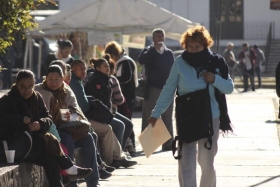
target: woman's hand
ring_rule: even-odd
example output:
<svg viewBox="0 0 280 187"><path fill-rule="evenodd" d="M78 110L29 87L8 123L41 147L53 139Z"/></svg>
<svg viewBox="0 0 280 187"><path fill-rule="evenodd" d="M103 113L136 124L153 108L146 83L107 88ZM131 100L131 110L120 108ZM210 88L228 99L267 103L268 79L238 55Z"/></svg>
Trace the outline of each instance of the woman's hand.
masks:
<svg viewBox="0 0 280 187"><path fill-rule="evenodd" d="M30 124L31 123L31 119L29 117L25 116L24 115L23 122L25 124Z"/></svg>
<svg viewBox="0 0 280 187"><path fill-rule="evenodd" d="M215 80L215 75L211 72L205 72L203 73L204 79L204 81L208 83L213 83Z"/></svg>
<svg viewBox="0 0 280 187"><path fill-rule="evenodd" d="M66 112L64 116L65 117L67 122L69 122L71 118L71 112Z"/></svg>
<svg viewBox="0 0 280 187"><path fill-rule="evenodd" d="M157 118L151 117L148 119L149 124L153 125L151 126L154 127L157 120Z"/></svg>
<svg viewBox="0 0 280 187"><path fill-rule="evenodd" d="M29 124L28 127L30 131L38 131L40 128L40 123L38 121L34 121L34 122Z"/></svg>

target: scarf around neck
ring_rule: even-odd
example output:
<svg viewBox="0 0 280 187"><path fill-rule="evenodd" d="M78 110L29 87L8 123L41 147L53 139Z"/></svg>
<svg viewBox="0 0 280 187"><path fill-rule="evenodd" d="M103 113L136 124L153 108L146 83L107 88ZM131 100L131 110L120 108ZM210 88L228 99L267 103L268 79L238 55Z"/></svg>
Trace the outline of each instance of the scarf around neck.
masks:
<svg viewBox="0 0 280 187"><path fill-rule="evenodd" d="M50 100L50 111L49 111L52 117L53 121L57 126L63 123L61 116L60 109L67 108L66 101L65 103L66 96L66 92L64 88L64 84L63 83L59 89L54 91L48 88L48 87L45 80L42 82L42 85L43 89L48 91L52 92L53 96Z"/></svg>
<svg viewBox="0 0 280 187"><path fill-rule="evenodd" d="M182 58L190 65L196 69L196 68L205 67L211 58L212 54L212 52L207 48L205 48L205 49L199 52L195 53L189 53L189 52L185 50L182 54Z"/></svg>

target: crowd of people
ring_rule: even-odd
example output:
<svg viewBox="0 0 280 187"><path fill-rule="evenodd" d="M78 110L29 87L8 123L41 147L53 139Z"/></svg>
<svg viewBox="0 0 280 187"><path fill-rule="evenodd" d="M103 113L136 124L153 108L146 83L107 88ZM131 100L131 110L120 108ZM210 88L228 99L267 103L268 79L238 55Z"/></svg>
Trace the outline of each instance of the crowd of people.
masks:
<svg viewBox="0 0 280 187"><path fill-rule="evenodd" d="M224 57L229 67L231 76L232 76L232 71L235 66L240 65L239 66L242 72L247 72L243 74L244 76L243 81L244 88L243 92L245 92L249 91L248 88L248 74L253 77L250 79L252 87L252 91L255 91L255 84L254 80L255 74L256 73L258 80L258 84L257 88L262 88L262 75L261 77L262 69L262 65L265 61L265 57L264 53L259 47L257 44L254 44L253 48L250 48L250 45L246 42L242 44L242 49L239 53L238 56L239 64L238 64L237 60L233 51L234 44L230 41L227 45L227 47L224 52Z"/></svg>
<svg viewBox="0 0 280 187"><path fill-rule="evenodd" d="M0 115L4 123L1 127L0 139L8 142L8 147L16 150L15 162L20 162L24 161L33 163L44 167L50 186L55 187L67 186L72 187L78 186L77 179L85 179L87 186L92 187L99 186L99 180L111 177L114 170L121 167L128 168L137 164L131 155L135 156L135 143L130 155L126 148L129 137L134 140L133 127L131 117L134 107L135 89L138 83L136 63L125 54L120 45L115 42L108 43L103 58L92 58L88 64L82 60L76 60L70 55L73 47L69 40L58 40L58 51L49 55L46 65L43 69L44 80L36 85L35 76L31 70L20 70L16 76L16 80L9 92L0 99L1 110ZM98 108L93 110L89 96L99 100L112 112L113 118L108 124L86 117L90 113L99 113ZM78 139L74 139L73 133L63 127L74 125L73 121L88 124L86 134ZM80 149L81 166L74 165L74 149ZM3 144L1 144L0 158L3 163L6 159ZM89 79L83 82L87 75L87 71L91 72ZM69 109L66 113L62 115L61 109ZM119 111L117 106L122 106ZM25 155L20 155L21 151Z"/></svg>
<svg viewBox="0 0 280 187"><path fill-rule="evenodd" d="M54 54L50 54L42 70L44 78L41 83L35 84L34 73L28 70L20 70L10 91L0 99L0 117L2 121L0 128L0 139L6 141L17 150L17 154L24 153L15 157L17 162L27 161L44 167L50 186L55 187L65 186L70 187L78 186L77 180L84 178L88 187L99 186L99 180L111 178L114 170L121 167L127 168L138 164L132 157L136 156L134 127L131 117L134 111L135 99L135 90L138 85L137 65L133 59L128 56L120 44L114 41L108 42L105 47L103 56L99 58L91 58L88 63L82 60L76 60L70 55L74 45L68 40L58 40L58 49ZM211 106L211 120L213 135L211 139L211 150L205 148L205 138L197 140L191 143L181 142L178 148L182 156L178 163L179 167L178 174L181 187L196 186L196 160L201 167L202 171L200 186L214 187L216 183L214 160L218 147L219 128L225 133L232 131L231 124L227 110L225 94L230 94L233 90L233 82L230 75L230 70L237 64L233 50L234 43L229 42L223 56L213 53L210 49L213 44L213 40L206 28L202 26L196 26L183 33L180 42L185 52L175 59L172 51L165 46L165 33L163 29L154 29L152 33L153 43L142 50L138 58L138 62L145 67L148 86L148 96L142 101L142 132L149 124L156 125L158 117L162 119L172 137L162 145L162 151L169 151L173 149L172 144L174 137L172 118L174 105L174 98L183 95L201 90L206 87L209 91L209 102ZM264 60L264 55L257 45L250 49L249 43L243 43L243 50L239 53L238 58L244 66L244 71L254 76L255 70L259 79L257 88L261 88L261 64ZM102 112L92 106L93 98L98 100L112 113L112 118L106 122L91 118L92 114ZM65 124L73 125L73 120L87 126L85 136L74 139L73 132L65 130ZM81 166L75 166L74 161L74 151L79 147L82 159ZM0 144L0 161L5 162L4 146ZM244 91L248 91L248 80L244 79ZM66 113L62 115L61 109L69 109ZM256 90L252 86L252 91Z"/></svg>

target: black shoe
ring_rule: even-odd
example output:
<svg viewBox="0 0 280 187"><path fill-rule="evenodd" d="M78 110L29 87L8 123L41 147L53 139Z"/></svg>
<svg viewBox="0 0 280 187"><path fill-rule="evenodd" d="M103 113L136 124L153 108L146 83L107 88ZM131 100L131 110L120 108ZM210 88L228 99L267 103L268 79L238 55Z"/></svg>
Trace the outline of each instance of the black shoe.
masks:
<svg viewBox="0 0 280 187"><path fill-rule="evenodd" d="M107 171L108 172L112 172L116 169L114 167L110 166L109 166L104 162L103 161L100 165L100 166L102 169Z"/></svg>
<svg viewBox="0 0 280 187"><path fill-rule="evenodd" d="M167 146L169 147L162 147L162 151L171 151L172 150L172 146Z"/></svg>
<svg viewBox="0 0 280 187"><path fill-rule="evenodd" d="M62 175L63 185L66 185L70 183L70 181L67 175L63 176L65 175Z"/></svg>
<svg viewBox="0 0 280 187"><path fill-rule="evenodd" d="M117 168L122 167L127 168L137 164L137 162L135 161L124 159L120 160L114 160L112 164L113 167Z"/></svg>
<svg viewBox="0 0 280 187"><path fill-rule="evenodd" d="M134 147L132 146L134 145L130 145L126 147L126 148L129 153L131 157L135 157L136 155L136 151Z"/></svg>
<svg viewBox="0 0 280 187"><path fill-rule="evenodd" d="M99 170L99 175L100 179L104 180L109 178L113 175L111 173L101 168Z"/></svg>
<svg viewBox="0 0 280 187"><path fill-rule="evenodd" d="M72 175L68 174L69 180L71 181L75 181L79 179L83 179L87 177L92 171L92 169L90 168L79 168L77 169L77 173L76 175Z"/></svg>
<svg viewBox="0 0 280 187"><path fill-rule="evenodd" d="M247 90L244 90L240 93L244 93L248 91Z"/></svg>

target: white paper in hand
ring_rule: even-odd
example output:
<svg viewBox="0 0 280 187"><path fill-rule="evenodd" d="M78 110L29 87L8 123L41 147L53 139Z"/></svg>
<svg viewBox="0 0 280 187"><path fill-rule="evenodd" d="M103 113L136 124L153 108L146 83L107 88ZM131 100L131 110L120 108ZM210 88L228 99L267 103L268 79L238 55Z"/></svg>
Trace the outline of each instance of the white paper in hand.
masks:
<svg viewBox="0 0 280 187"><path fill-rule="evenodd" d="M138 137L144 152L147 158L160 146L164 143L171 138L171 136L162 120L163 119L158 119L154 127L153 128L151 124L149 124L143 132Z"/></svg>

